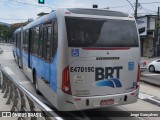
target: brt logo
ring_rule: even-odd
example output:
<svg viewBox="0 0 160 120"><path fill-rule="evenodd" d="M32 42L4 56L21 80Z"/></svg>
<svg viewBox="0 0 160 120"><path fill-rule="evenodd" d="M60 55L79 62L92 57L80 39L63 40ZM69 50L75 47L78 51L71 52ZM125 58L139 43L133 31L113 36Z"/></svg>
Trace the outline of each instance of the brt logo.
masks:
<svg viewBox="0 0 160 120"><path fill-rule="evenodd" d="M96 84L96 86L105 86L114 87L112 88L117 87L122 87L121 83L119 79L120 75L120 70L124 69L123 68L122 66L117 66L119 67L104 67L106 68L100 67L96 67L95 70L95 81L97 81ZM115 76L113 75L115 72Z"/></svg>

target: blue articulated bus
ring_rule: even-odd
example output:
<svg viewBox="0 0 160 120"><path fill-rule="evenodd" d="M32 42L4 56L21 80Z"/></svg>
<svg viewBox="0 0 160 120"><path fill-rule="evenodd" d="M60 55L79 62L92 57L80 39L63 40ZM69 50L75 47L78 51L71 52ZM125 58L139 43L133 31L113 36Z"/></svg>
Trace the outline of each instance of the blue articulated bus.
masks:
<svg viewBox="0 0 160 120"><path fill-rule="evenodd" d="M71 111L98 108L132 103L137 102L139 90L140 70L139 64L140 58L140 48L139 37L135 20L135 18L124 13L116 11L111 11L104 9L93 9L71 8L61 8L39 18L14 32L15 43L14 44L13 53L19 66L34 84L37 93L42 93L55 108L62 111Z"/></svg>

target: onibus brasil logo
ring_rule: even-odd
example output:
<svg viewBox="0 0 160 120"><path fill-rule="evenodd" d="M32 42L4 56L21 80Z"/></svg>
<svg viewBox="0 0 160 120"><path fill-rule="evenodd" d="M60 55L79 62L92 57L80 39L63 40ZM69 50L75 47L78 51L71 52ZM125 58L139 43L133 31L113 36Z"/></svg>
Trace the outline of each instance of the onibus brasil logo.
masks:
<svg viewBox="0 0 160 120"><path fill-rule="evenodd" d="M104 67L106 68L100 67L96 67L95 70L95 76L96 86L106 86L114 88L118 88L123 86L122 85L119 79L120 74L120 70L124 69L123 68L122 66L117 66L119 67ZM113 76L114 72L116 76Z"/></svg>

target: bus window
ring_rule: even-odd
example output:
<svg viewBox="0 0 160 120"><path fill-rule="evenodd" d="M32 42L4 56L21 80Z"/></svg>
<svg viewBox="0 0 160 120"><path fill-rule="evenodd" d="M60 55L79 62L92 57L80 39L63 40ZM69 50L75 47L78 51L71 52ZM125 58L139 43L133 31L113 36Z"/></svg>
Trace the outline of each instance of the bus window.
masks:
<svg viewBox="0 0 160 120"><path fill-rule="evenodd" d="M16 49L18 45L17 46L18 42L18 36L16 32L15 37L16 45Z"/></svg>
<svg viewBox="0 0 160 120"><path fill-rule="evenodd" d="M26 30L26 34L24 35L26 35L25 40L26 38L25 50L28 51L29 38L29 30Z"/></svg>
<svg viewBox="0 0 160 120"><path fill-rule="evenodd" d="M53 25L53 35L52 48L52 53L51 54L53 58L54 56L54 55L57 49L58 37L58 28L57 21L55 21Z"/></svg>
<svg viewBox="0 0 160 120"><path fill-rule="evenodd" d="M51 47L51 42L52 28L50 24L48 27L47 25L47 33L46 46L46 54L45 59L48 61L50 61L50 57Z"/></svg>
<svg viewBox="0 0 160 120"><path fill-rule="evenodd" d="M43 26L42 25L38 28L40 28L39 31L40 32L39 37L39 52L38 54L42 59L43 55L42 56L43 48L43 38L44 40L43 35Z"/></svg>
<svg viewBox="0 0 160 120"><path fill-rule="evenodd" d="M138 47L138 37L137 30L136 26L135 21L123 20L101 19L85 18L78 18L66 17L66 25L67 29L68 43L69 47Z"/></svg>
<svg viewBox="0 0 160 120"><path fill-rule="evenodd" d="M39 27L37 27L33 29L33 35L32 33L33 37L32 35L33 41L33 48L32 51L33 49L32 53L36 55L37 55L38 51L38 47L39 35Z"/></svg>
<svg viewBox="0 0 160 120"><path fill-rule="evenodd" d="M25 50L26 38L26 31L23 31L23 50Z"/></svg>
<svg viewBox="0 0 160 120"><path fill-rule="evenodd" d="M39 41L39 27L36 27L34 32L34 36L35 46L35 54L38 55L38 51Z"/></svg>
<svg viewBox="0 0 160 120"><path fill-rule="evenodd" d="M29 32L30 36L31 46L31 53L34 54L34 42L33 35L34 37L34 32L33 28L31 29L30 30L30 34Z"/></svg>
<svg viewBox="0 0 160 120"><path fill-rule="evenodd" d="M20 45L21 41L20 43L21 39L21 32L19 32L18 35L17 45L20 50Z"/></svg>

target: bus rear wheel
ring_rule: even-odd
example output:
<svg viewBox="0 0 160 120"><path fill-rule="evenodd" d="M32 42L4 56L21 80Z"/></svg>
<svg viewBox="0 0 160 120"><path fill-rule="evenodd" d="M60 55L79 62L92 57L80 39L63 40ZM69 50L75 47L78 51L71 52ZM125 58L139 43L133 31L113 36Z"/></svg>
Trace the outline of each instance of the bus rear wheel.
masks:
<svg viewBox="0 0 160 120"><path fill-rule="evenodd" d="M33 72L33 81L35 90L37 94L41 94L39 90L37 80L36 74L37 73Z"/></svg>

